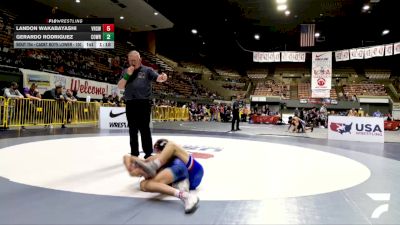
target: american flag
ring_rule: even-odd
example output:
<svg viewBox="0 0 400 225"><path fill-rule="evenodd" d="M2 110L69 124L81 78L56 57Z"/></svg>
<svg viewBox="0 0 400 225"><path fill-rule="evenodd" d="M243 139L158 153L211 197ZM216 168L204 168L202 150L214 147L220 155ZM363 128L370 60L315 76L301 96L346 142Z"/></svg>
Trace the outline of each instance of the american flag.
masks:
<svg viewBox="0 0 400 225"><path fill-rule="evenodd" d="M315 24L301 24L300 39L300 46L303 47L311 47L315 45Z"/></svg>

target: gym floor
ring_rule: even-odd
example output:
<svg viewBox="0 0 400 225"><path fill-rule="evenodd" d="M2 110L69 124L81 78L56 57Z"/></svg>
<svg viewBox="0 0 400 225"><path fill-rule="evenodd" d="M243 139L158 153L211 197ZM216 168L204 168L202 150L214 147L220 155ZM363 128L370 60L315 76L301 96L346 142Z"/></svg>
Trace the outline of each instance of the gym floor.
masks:
<svg viewBox="0 0 400 225"><path fill-rule="evenodd" d="M138 187L141 178L131 178L126 172L122 164L122 156L129 152L129 139L127 131L106 131L91 127L59 129L34 129L0 131L0 224L220 224L400 224L400 146L398 132L390 133L392 142L381 144L356 142L334 141L323 138L325 129L315 129L314 133L298 134L288 134L285 127L243 124L240 132L227 132L231 124L211 123L188 123L171 122L154 124L153 141L162 137L174 140L196 155L206 171L202 183L196 191L201 200L200 205L195 213L186 215L181 201L161 195L141 192Z"/></svg>

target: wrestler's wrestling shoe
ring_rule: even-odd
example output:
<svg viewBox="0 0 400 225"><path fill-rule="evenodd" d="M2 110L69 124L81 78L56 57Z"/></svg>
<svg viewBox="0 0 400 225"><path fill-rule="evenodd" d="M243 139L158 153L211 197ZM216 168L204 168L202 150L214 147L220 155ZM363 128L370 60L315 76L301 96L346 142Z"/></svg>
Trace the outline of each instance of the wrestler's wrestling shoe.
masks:
<svg viewBox="0 0 400 225"><path fill-rule="evenodd" d="M181 191L188 192L189 192L189 179L187 178L178 182L173 183L172 186L173 187Z"/></svg>
<svg viewBox="0 0 400 225"><path fill-rule="evenodd" d="M182 200L184 204L185 212L187 214L193 213L198 208L199 202L200 201L198 196L196 194L192 193L188 193L188 197L182 199Z"/></svg>
<svg viewBox="0 0 400 225"><path fill-rule="evenodd" d="M154 161L144 162L140 160L135 160L135 164L139 167L146 173L150 176L148 177L154 177L156 175L157 171L157 166Z"/></svg>

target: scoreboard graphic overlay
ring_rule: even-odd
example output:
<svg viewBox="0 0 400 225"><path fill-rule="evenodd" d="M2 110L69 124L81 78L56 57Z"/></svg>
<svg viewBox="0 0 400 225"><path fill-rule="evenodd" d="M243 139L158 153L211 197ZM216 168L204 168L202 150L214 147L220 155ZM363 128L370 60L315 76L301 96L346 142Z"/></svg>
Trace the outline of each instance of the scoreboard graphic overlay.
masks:
<svg viewBox="0 0 400 225"><path fill-rule="evenodd" d="M84 19L47 19L45 24L14 24L14 48L25 49L40 49L38 48L47 49L68 49L87 49L91 48L102 49L114 49L114 18L108 18L102 19L94 18L88 18Z"/></svg>

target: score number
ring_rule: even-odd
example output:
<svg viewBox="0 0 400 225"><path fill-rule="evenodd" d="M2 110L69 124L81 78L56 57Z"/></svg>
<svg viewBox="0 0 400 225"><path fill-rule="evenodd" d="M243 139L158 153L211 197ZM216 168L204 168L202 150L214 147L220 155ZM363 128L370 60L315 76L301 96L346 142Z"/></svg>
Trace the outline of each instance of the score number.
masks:
<svg viewBox="0 0 400 225"><path fill-rule="evenodd" d="M114 24L103 24L103 32L114 32Z"/></svg>
<svg viewBox="0 0 400 225"><path fill-rule="evenodd" d="M102 40L105 41L114 41L114 24L103 24L103 33L102 38L103 36Z"/></svg>

